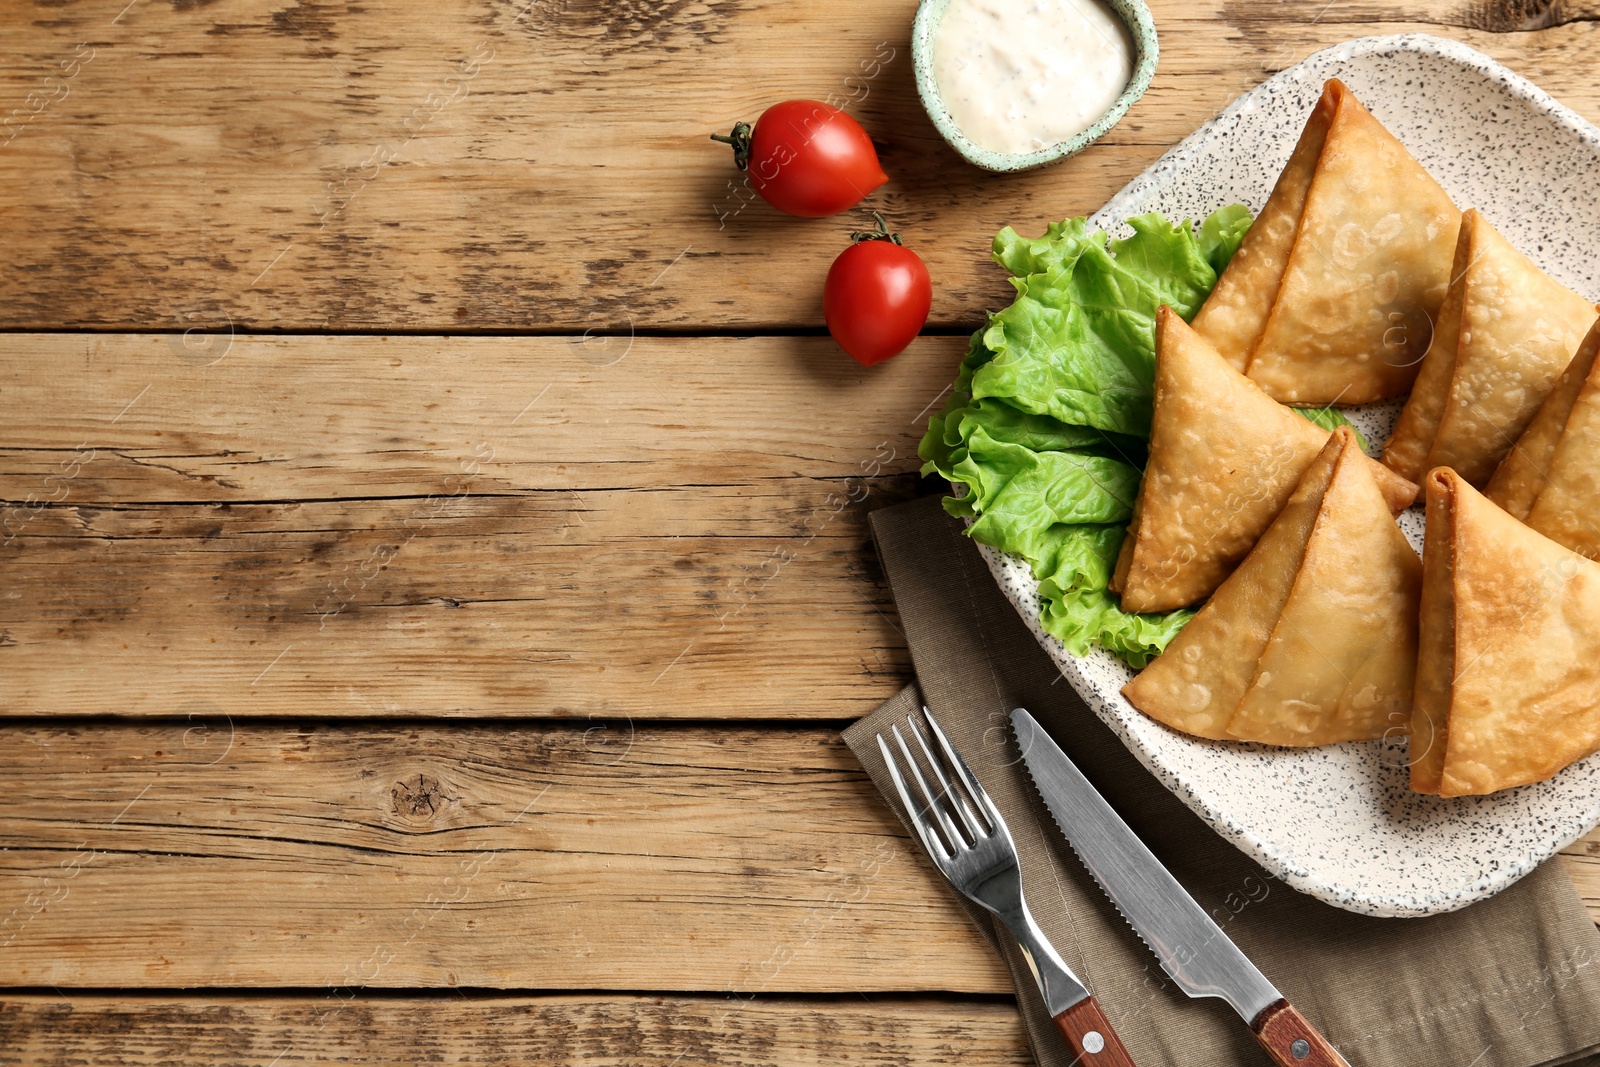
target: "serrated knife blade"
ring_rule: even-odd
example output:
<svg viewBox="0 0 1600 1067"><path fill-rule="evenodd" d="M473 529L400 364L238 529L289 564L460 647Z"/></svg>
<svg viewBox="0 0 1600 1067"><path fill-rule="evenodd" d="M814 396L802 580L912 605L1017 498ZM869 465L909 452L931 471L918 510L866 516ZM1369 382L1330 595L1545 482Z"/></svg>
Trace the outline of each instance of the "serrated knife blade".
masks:
<svg viewBox="0 0 1600 1067"><path fill-rule="evenodd" d="M1011 719L1025 768L1061 832L1100 887L1159 960L1163 969L1188 996L1222 998L1245 1020L1274 1061L1284 1067L1348 1067L1328 1043L1295 1010L1130 829L1027 710L1014 709Z"/></svg>

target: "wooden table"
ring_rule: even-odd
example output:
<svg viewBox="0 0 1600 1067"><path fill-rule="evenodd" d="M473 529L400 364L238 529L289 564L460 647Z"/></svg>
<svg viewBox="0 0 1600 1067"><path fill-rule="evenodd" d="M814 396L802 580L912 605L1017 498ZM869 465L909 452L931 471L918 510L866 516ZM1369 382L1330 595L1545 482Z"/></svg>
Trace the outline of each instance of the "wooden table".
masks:
<svg viewBox="0 0 1600 1067"><path fill-rule="evenodd" d="M910 0L515 0L376 5L339 0L7 0L0 22L2 350L0 362L0 681L6 777L17 791L0 833L0 1062L495 1062L673 1064L1028 1062L1004 974L877 800L837 734L911 677L892 601L867 540L866 512L919 493L914 447L974 324L1009 291L985 255L992 232L1087 212L1240 92L1323 45L1365 34L1421 30L1465 39L1600 120L1593 2L1156 3L1162 67L1149 93L1105 140L1070 163L1025 177L984 177L945 149L915 102L908 50ZM929 261L937 294L928 337L870 372L844 359L820 329L821 279L857 218L792 221L755 200L709 134L794 95L835 99L864 121L893 179L874 200ZM1600 836L1563 858L1600 915Z"/></svg>

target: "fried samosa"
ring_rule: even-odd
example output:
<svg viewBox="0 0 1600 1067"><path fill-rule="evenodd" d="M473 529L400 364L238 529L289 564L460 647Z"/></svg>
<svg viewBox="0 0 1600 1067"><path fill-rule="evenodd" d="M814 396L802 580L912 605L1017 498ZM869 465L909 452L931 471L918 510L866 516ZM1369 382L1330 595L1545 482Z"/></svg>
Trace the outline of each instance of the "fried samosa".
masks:
<svg viewBox="0 0 1600 1067"><path fill-rule="evenodd" d="M1451 199L1393 135L1363 107L1343 82L1329 80L1266 204L1195 319L1194 328L1274 399L1292 405L1356 405L1406 393L1431 335L1431 323L1446 294L1459 214Z"/></svg>
<svg viewBox="0 0 1600 1067"><path fill-rule="evenodd" d="M1437 467L1425 479L1427 517L1416 692L1411 728L1411 788L1444 796L1477 795L1544 780L1600 748L1600 563L1583 558L1526 526L1483 497L1457 471Z"/></svg>
<svg viewBox="0 0 1600 1067"><path fill-rule="evenodd" d="M1129 612L1162 612L1196 603L1212 593L1245 556L1284 505L1307 466L1328 439L1329 432L1279 404L1231 366L1177 315L1164 307L1158 313L1154 411L1147 466L1111 585ZM1368 459L1392 510L1400 511L1414 499L1415 486Z"/></svg>
<svg viewBox="0 0 1600 1067"><path fill-rule="evenodd" d="M1244 740L1299 747L1374 738L1403 725L1411 703L1421 562L1395 523L1374 471L1349 429L1340 427L1314 459L1281 512L1245 560L1165 651L1122 690L1133 706L1171 727L1214 740Z"/></svg>
<svg viewBox="0 0 1600 1067"><path fill-rule="evenodd" d="M1590 559L1600 559L1600 377L1591 372L1586 385L1577 398L1551 458L1547 482L1537 496L1526 520L1528 526L1566 547Z"/></svg>
<svg viewBox="0 0 1600 1067"><path fill-rule="evenodd" d="M1545 274L1472 209L1461 218L1450 287L1432 342L1409 398L1384 453L1384 463L1414 482L1435 466L1450 466L1476 487L1484 485L1530 423L1596 319L1595 306Z"/></svg>
<svg viewBox="0 0 1600 1067"><path fill-rule="evenodd" d="M1496 470L1485 490L1486 496L1518 520L1526 521L1536 499L1548 480L1552 458L1580 392L1585 389L1600 349L1600 322L1596 323L1526 429Z"/></svg>

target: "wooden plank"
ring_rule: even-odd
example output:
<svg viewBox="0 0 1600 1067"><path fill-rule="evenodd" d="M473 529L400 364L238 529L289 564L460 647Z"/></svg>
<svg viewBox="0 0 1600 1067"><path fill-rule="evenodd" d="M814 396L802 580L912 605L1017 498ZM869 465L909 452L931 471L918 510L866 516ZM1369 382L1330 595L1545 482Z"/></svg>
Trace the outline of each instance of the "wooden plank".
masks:
<svg viewBox="0 0 1600 1067"><path fill-rule="evenodd" d="M1266 0L1157 1L1162 65L1148 94L1103 142L1061 166L1021 176L991 177L965 165L939 139L915 98L908 44L914 0L863 5L849 1L717 0L710 4L617 5L598 0L501 0L492 6L327 0L287 7L275 0L129 5L123 0L34 5L15 0L4 30L0 94L10 124L0 136L0 283L8 294L0 324L14 328L467 330L819 325L822 277L857 217L815 223L784 218L757 202L708 135L785 97L822 97L849 106L876 139L892 182L875 198L931 263L937 325L969 325L1009 292L985 253L992 233L1006 223L1034 233L1047 221L1089 211L1240 92L1319 47L1366 34L1425 30L1453 35L1511 65L1590 118L1600 117L1600 87L1587 60L1597 40L1592 5L1441 0L1286 5Z"/></svg>
<svg viewBox="0 0 1600 1067"><path fill-rule="evenodd" d="M27 504L96 501L246 501L474 494L691 485L745 486L765 479L834 478L913 471L927 413L947 391L966 346L961 337L924 338L891 362L863 369L822 337L682 338L340 337L235 336L204 355L218 362L199 366L178 336L23 334L0 339L0 498L11 505L0 517L0 541L27 521Z"/></svg>
<svg viewBox="0 0 1600 1067"><path fill-rule="evenodd" d="M756 481L752 485L271 504L61 505L41 509L0 552L7 580L0 602L0 713L7 715L156 714L369 716L384 715L646 718L847 718L867 713L912 677L891 594L870 549L866 511L912 494L912 476L884 475L854 484L859 498L847 500L838 480L809 478Z"/></svg>
<svg viewBox="0 0 1600 1067"><path fill-rule="evenodd" d="M255 726L197 717L188 723L7 726L3 741L13 799L0 839L0 987L448 987L853 993L885 991L1007 992L1006 972L882 804L834 731L811 728L770 730L619 724L507 729L413 725Z"/></svg>
<svg viewBox="0 0 1600 1067"><path fill-rule="evenodd" d="M832 731L626 724L498 728L418 724L254 725L198 716L174 722L10 725L2 735L12 799L0 844L0 987L444 987L721 991L739 994L904 991L1007 992L1005 973ZM1592 907L1600 895L1599 866L1584 859L1572 867Z"/></svg>
<svg viewBox="0 0 1600 1067"><path fill-rule="evenodd" d="M861 369L822 338L613 339L622 349L555 338L238 337L213 366L195 366L161 336L14 335L0 374L0 548L9 586L0 606L0 705L5 714L163 713L196 708L231 714L438 714L845 718L867 712L910 676L891 600L868 545L865 513L915 493L916 443L964 348L959 338L926 338L890 365Z"/></svg>
<svg viewBox="0 0 1600 1067"><path fill-rule="evenodd" d="M0 1044L17 1067L67 1062L112 1067L198 1062L264 1067L331 1061L350 1065L446 1062L454 1064L542 1064L554 1067L670 1067L678 1062L712 1067L833 1067L839 1063L876 1067L961 1060L1004 1067L1028 1067L1033 1063L1015 1007L1007 1003L929 998L865 998L852 994L848 999L806 1000L625 996L295 999L227 998L18 997L0 1001Z"/></svg>

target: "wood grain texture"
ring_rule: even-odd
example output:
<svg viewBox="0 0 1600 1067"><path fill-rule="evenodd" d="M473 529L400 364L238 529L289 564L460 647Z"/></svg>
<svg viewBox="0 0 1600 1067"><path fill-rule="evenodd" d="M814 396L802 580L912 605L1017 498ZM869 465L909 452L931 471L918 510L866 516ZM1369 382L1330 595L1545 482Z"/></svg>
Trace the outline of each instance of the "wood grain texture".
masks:
<svg viewBox="0 0 1600 1067"><path fill-rule="evenodd" d="M1592 119L1600 115L1593 0L1155 3L1164 57L1153 89L1106 140L1066 165L1022 177L981 176L943 147L915 101L907 39L914 1L472 0L417 7L392 0L0 0L0 330L170 331L166 336L3 335L0 348L0 713L176 713L177 719L7 724L0 745L14 800L0 829L0 985L68 988L67 995L0 998L0 1058L7 1063L375 1063L792 1064L1031 1063L1011 1005L881 990L1009 993L1008 978L827 728L663 725L646 718L846 716L866 711L909 676L906 654L867 542L864 511L914 492L914 442L963 345L933 338L871 373L845 362L824 337L650 336L819 327L822 276L858 219L791 221L757 202L706 135L787 96L833 97L867 124L893 180L875 199L932 267L935 326L969 328L1010 293L986 255L991 233L1089 211L1237 94L1322 46L1366 33L1429 29L1488 51ZM118 984L136 988L325 986L327 996L75 994ZM1600 833L1563 856L1590 911L1600 918ZM434 724L328 720L370 714L566 717L561 723ZM459 999L356 995L355 987L477 987ZM493 989L679 990L678 995L485 996ZM423 336L258 337L250 330L406 332ZM427 333L498 331L567 335L446 339Z"/></svg>
<svg viewBox="0 0 1600 1067"><path fill-rule="evenodd" d="M354 716L403 715L689 718L843 718L867 713L912 676L892 599L871 551L863 513L909 492L904 477L883 477L860 502L835 510L838 482L809 478L739 487L674 488L252 505L66 505L43 509L1 553L7 594L0 600L0 705L6 714L186 714Z"/></svg>
<svg viewBox="0 0 1600 1067"><path fill-rule="evenodd" d="M592 723L519 726L252 724L199 715L171 722L9 725L1 735L11 800L0 843L0 986L441 987L729 991L742 994L903 990L1008 991L1006 973L830 729ZM1588 862L1572 868L1587 899L1600 896L1600 869Z"/></svg>
<svg viewBox="0 0 1600 1067"><path fill-rule="evenodd" d="M678 1063L709 1067L884 1067L960 1060L999 1067L1029 1067L1032 1063L1016 1009L1007 1003L907 997L785 998L602 996L491 997L474 994L467 998L223 998L17 997L0 1001L0 1046L18 1067L66 1062L92 1067L225 1063L245 1067L325 1062L364 1065L435 1063L567 1067L670 1067Z"/></svg>
<svg viewBox="0 0 1600 1067"><path fill-rule="evenodd" d="M1591 119L1600 117L1600 90L1586 62L1597 41L1593 3L1481 3L1458 0L1290 5L1267 0L1154 3L1162 63L1151 89L1104 141L1064 165L1020 176L988 176L964 164L939 138L916 100L908 44L914 2L723 0L618 3L611 0L482 0L417 7L392 0L221 0L191 4L9 0L0 96L10 125L0 134L0 283L8 294L0 323L13 328L471 330L819 325L822 278L859 216L814 222L783 217L756 200L710 134L787 97L817 97L848 106L875 138L891 182L874 198L931 265L936 325L970 325L1010 293L986 255L992 233L1007 223L1035 233L1048 221L1093 210L1170 146L1248 88L1320 47L1365 34L1424 30L1452 35L1506 63Z"/></svg>
<svg viewBox="0 0 1600 1067"><path fill-rule="evenodd" d="M563 338L238 338L213 366L186 364L163 337L15 335L0 369L0 558L8 583L0 605L0 706L5 714L225 712L229 714L620 715L756 718L847 717L866 713L910 676L891 598L869 546L866 513L916 493L917 441L964 348L958 338L926 338L891 364L866 372L820 338L636 339L617 363L593 366L589 346Z"/></svg>
<svg viewBox="0 0 1600 1067"><path fill-rule="evenodd" d="M7 727L3 740L12 805L0 837L0 987L446 987L853 993L889 990L1010 991L1007 974L831 730L637 726L614 722L559 727L255 726L199 717L167 724Z"/></svg>
<svg viewBox="0 0 1600 1067"><path fill-rule="evenodd" d="M0 517L0 542L26 521L16 505L29 501L258 501L510 493L520 491L753 485L771 479L860 477L872 469L912 473L927 414L947 391L967 346L961 337L925 337L891 362L867 370L845 357L827 337L680 338L342 337L235 336L196 357L178 336L23 334L0 338L0 498L10 505Z"/></svg>

